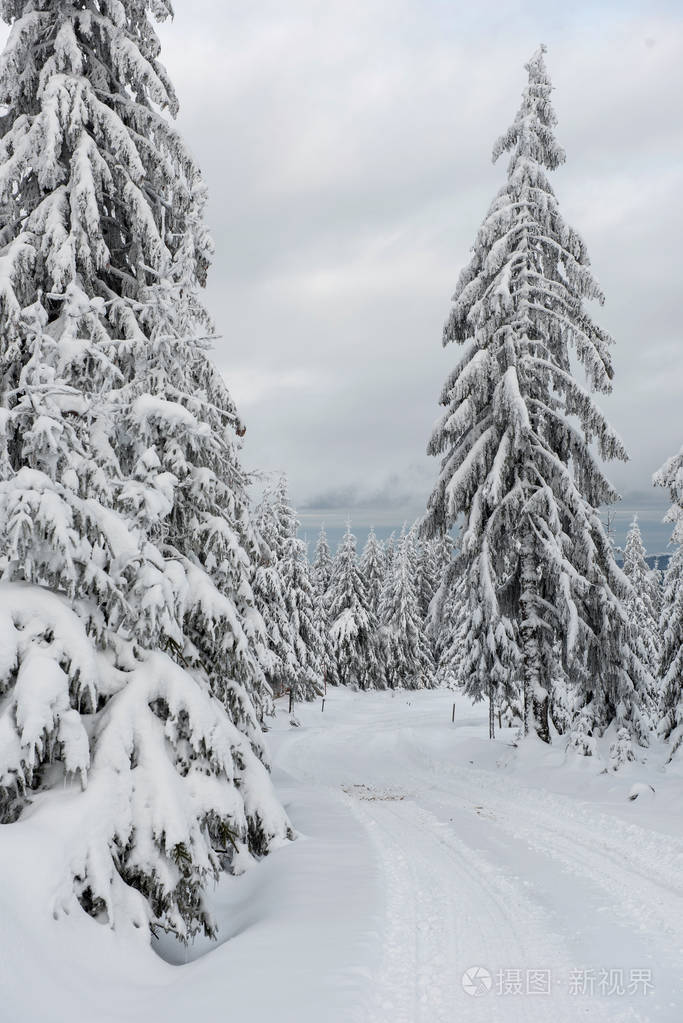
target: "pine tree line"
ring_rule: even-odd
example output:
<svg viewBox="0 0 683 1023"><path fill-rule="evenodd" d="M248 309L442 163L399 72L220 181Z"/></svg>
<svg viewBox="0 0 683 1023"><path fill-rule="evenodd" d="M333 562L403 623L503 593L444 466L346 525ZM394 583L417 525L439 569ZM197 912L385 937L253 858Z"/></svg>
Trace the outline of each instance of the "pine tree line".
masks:
<svg viewBox="0 0 683 1023"><path fill-rule="evenodd" d="M322 526L309 564L304 542L296 537L299 525L288 498L286 477L265 493L254 517L261 544L271 553L257 570L254 585L257 606L264 619L272 667L267 670L268 681L277 695L292 691L295 700L312 700L330 685L344 684L363 689L450 687L461 691L475 700L489 700L492 732L499 726L524 726L524 692L521 674L503 673L495 686L487 676L482 684L480 649L471 642L472 630L481 628L482 607L473 603L468 574L463 569L463 558L449 534L430 540L421 537L418 523L381 543L372 528L360 556L349 524L334 557ZM636 515L628 531L621 570L627 583L623 607L631 642L642 664L647 666L648 687L642 691L643 730L648 737L660 726L665 735L680 727L681 678L663 702L662 640L668 635L671 650L675 645L675 601L678 559L673 556L666 574L649 567ZM551 727L559 734L567 734L580 752L593 753L596 747L587 731L580 697L563 668L561 645L557 639L551 653L553 670L548 683Z"/></svg>
<svg viewBox="0 0 683 1023"><path fill-rule="evenodd" d="M256 602L265 623L272 666L266 674L275 694L292 691L296 699L312 699L330 685L343 684L362 689L409 688L433 688L439 681L434 635L430 623L430 608L452 548L450 538L428 541L419 538L415 527L382 544L372 529L360 558L350 525L332 557L323 525L317 540L314 559L309 566L304 542L297 538L298 521L288 499L286 478L282 477L275 488L265 493L256 515L258 532L271 554L266 565L257 569L255 584Z"/></svg>

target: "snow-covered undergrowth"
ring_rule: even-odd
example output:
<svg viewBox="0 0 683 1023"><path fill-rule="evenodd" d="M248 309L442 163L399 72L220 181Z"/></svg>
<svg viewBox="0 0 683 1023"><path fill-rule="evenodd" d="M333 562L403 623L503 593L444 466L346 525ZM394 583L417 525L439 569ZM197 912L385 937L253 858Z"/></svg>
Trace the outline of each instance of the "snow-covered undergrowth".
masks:
<svg viewBox="0 0 683 1023"><path fill-rule="evenodd" d="M57 919L52 914L64 852L77 842L76 823L61 806L47 813L40 808L0 830L0 957L3 985L1 1019L40 1019L45 1023L143 1023L230 1015L256 1022L396 1023L450 1023L454 1020L612 1020L677 1023L683 1016L680 950L683 946L683 821L680 814L681 766L663 767L669 749L653 747L645 765L628 765L618 773L601 773L604 763L532 742L514 750L510 730L492 743L486 737L486 709L445 691L358 693L330 689L323 713L319 701L296 708L301 727L292 729L282 699L270 736L276 788L300 836L239 877L225 876L209 899L221 933L217 944L201 938L187 948L164 936L153 950L141 930L114 930L86 916L77 906ZM550 971L553 993L544 996L497 992L497 984L517 971ZM478 965L490 971L493 987L481 999L470 996L461 985L464 971ZM603 970L621 971L624 994L600 986ZM642 970L652 983L629 994L632 972ZM593 993L578 991L578 971L593 972Z"/></svg>

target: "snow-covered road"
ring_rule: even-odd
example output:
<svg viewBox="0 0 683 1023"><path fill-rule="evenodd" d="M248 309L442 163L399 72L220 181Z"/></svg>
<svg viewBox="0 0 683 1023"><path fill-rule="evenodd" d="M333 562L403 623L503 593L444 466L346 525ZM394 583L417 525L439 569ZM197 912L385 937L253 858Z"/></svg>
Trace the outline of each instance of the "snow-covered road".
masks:
<svg viewBox="0 0 683 1023"><path fill-rule="evenodd" d="M438 1023L455 1020L627 1020L678 1021L683 1019L683 845L679 820L669 817L671 808L680 812L680 779L664 779L656 769L633 768L618 777L595 774L595 766L585 761L564 762L564 756L535 744L520 754L509 747L510 735L491 745L485 738L485 712L457 699L456 726L449 721L450 693L334 695L329 698L324 715L309 707L298 712L304 726L277 736L277 766L302 782L343 792L348 809L370 839L374 855L373 881L382 894L376 929L379 952L365 999L359 999L357 1019L373 1023ZM635 779L670 790L662 808L627 800L628 793ZM467 970L483 967L471 985L462 983Z"/></svg>
<svg viewBox="0 0 683 1023"><path fill-rule="evenodd" d="M681 1023L683 1019L683 768L662 771L663 750L652 750L647 766L631 766L616 776L600 772L600 764L531 742L515 750L506 731L493 743L486 738L486 711L457 696L456 723L451 723L452 693L354 693L337 689L329 693L322 713L320 702L296 708L300 727L291 727L284 700L269 735L277 787L300 837L238 878L225 877L210 898L222 931L219 945L199 940L188 950L165 938L154 954L145 943L92 922L82 914L53 920L46 872L28 822L4 829L0 851L1 894L0 963L3 985L0 1021L55 1023L186 1023L190 1019L231 1019L259 1023L539 1023ZM634 783L641 786L637 801L627 799Z"/></svg>

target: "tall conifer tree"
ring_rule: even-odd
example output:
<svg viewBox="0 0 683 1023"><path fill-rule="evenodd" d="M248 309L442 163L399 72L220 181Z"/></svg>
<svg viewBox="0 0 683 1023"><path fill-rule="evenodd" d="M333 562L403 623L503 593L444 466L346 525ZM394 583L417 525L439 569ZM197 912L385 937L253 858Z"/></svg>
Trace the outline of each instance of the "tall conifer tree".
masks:
<svg viewBox="0 0 683 1023"><path fill-rule="evenodd" d="M320 630L321 625L318 606L318 593L312 580L305 543L298 536L299 523L289 502L287 478L281 476L273 499L274 515L278 525L277 557L284 588L284 601L292 631L296 661L294 682L296 699L311 699L322 692L325 654L325 645Z"/></svg>
<svg viewBox="0 0 683 1023"><path fill-rule="evenodd" d="M433 534L448 530L464 515L461 556L469 587L470 623L467 639L473 686L482 697L488 685L502 686L520 671L524 682L525 728L549 742L549 703L558 639L562 639L563 657L596 735L615 722L617 737L613 751L615 762L629 754L630 739L646 744L648 729L642 701L648 677L632 645L623 603L629 584L615 562L596 509L617 499L590 447L594 441L602 458L627 458L623 446L588 393L575 379L569 352L574 351L593 390L609 392L613 375L608 336L591 321L583 303L603 296L591 272L584 242L564 221L547 174L564 162L565 155L552 133L556 120L550 99L551 87L541 47L527 65L528 81L515 122L494 146L493 157L510 152L506 182L495 198L475 240L472 258L458 281L443 341L466 345L465 353L444 386L441 399L445 412L432 437L428 450L442 457L441 475L429 502L426 531Z"/></svg>
<svg viewBox="0 0 683 1023"><path fill-rule="evenodd" d="M628 531L624 553L624 571L631 585L631 590L626 599L626 605L630 623L634 632L634 639L638 646L641 658L653 680L653 687L659 672L659 633L658 608L660 601L658 593L659 585L656 575L649 567L646 560L646 553L636 515ZM651 694L654 713L655 693L654 688Z"/></svg>
<svg viewBox="0 0 683 1023"><path fill-rule="evenodd" d="M327 591L330 581L333 560L331 554L324 525L322 525L317 540L313 565L313 576L320 594L324 597Z"/></svg>
<svg viewBox="0 0 683 1023"><path fill-rule="evenodd" d="M423 620L427 619L430 606L440 582L439 573L439 567L437 561L439 553L435 542L431 540L421 540L414 538L415 547L416 567L415 585L418 599L419 612Z"/></svg>
<svg viewBox="0 0 683 1023"><path fill-rule="evenodd" d="M178 103L159 56L159 43L151 21L171 14L169 0L102 0L97 5L51 0L5 0L2 13L13 28L0 64L0 101L3 107L0 155L0 558L2 563L1 626L8 653L0 674L0 818L15 821L36 792L67 787L74 800L62 888L91 913L171 929L185 939L199 929L214 933L201 892L221 867L264 851L289 828L265 774L259 717L267 690L257 657L262 626L248 581L254 545L235 434L243 431L226 387L206 354L211 325L197 294L205 281L212 249L202 221L204 190L198 169L168 119ZM43 799L37 812L49 813L50 801Z"/></svg>
<svg viewBox="0 0 683 1023"><path fill-rule="evenodd" d="M356 539L348 525L335 557L329 589L330 636L336 661L338 678L342 684L356 685L362 689L367 689L384 686L378 655L377 634L377 620L370 607L367 590L357 562Z"/></svg>
<svg viewBox="0 0 683 1023"><path fill-rule="evenodd" d="M312 577L318 593L316 606L317 628L321 637L323 650L322 665L323 677L325 685L339 683L337 667L330 631L329 596L328 590L332 573L333 559L331 555L326 531L323 523L320 529L319 535L316 543L315 556L312 568Z"/></svg>
<svg viewBox="0 0 683 1023"><path fill-rule="evenodd" d="M277 511L272 492L267 491L255 510L255 521L259 547L259 557L255 567L252 584L257 608L264 624L265 642L265 652L262 661L269 687L276 697L295 686L300 667L296 649L296 632L288 600L287 588L283 575L283 528L289 528L289 508L285 517Z"/></svg>
<svg viewBox="0 0 683 1023"><path fill-rule="evenodd" d="M391 567L385 579L380 608L381 633L385 676L391 688L407 688L414 689L435 686L435 674L431 647L421 612L417 587L417 563L419 555L416 545L414 532L402 533L397 545Z"/></svg>
<svg viewBox="0 0 683 1023"><path fill-rule="evenodd" d="M371 528L360 561L360 568L367 591L370 607L374 614L378 616L381 596L385 573L384 554L382 547L377 538L374 528Z"/></svg>

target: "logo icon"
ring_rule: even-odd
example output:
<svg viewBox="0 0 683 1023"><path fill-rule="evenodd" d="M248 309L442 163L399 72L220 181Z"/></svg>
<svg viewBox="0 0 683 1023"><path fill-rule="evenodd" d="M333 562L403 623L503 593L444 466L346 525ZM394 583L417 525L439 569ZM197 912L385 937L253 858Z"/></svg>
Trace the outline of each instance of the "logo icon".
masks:
<svg viewBox="0 0 683 1023"><path fill-rule="evenodd" d="M485 967L475 966L467 969L462 976L462 985L464 992L473 997L481 997L489 993L492 987L492 978L490 973Z"/></svg>

